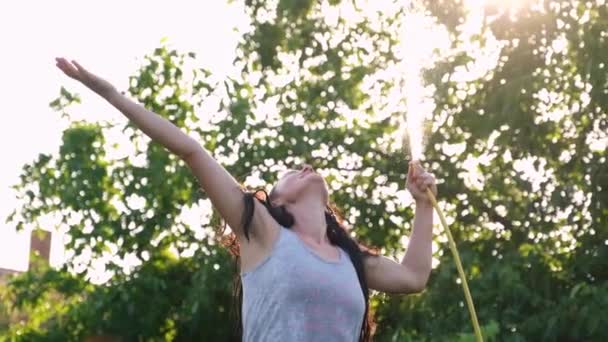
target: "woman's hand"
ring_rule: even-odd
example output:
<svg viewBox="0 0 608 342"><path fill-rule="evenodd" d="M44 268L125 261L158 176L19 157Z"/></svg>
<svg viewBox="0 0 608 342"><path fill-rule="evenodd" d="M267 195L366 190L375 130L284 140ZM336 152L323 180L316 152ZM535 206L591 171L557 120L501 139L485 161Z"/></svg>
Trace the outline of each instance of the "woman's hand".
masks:
<svg viewBox="0 0 608 342"><path fill-rule="evenodd" d="M406 186L414 198L417 204L431 205L431 202L426 192L429 188L435 197L437 193L436 181L434 175L425 171L418 162L410 162L409 165Z"/></svg>
<svg viewBox="0 0 608 342"><path fill-rule="evenodd" d="M107 81L95 75L87 70L74 60L71 63L64 58L56 58L56 66L64 72L68 76L82 83L90 89L103 97L105 97L116 91L113 85Z"/></svg>

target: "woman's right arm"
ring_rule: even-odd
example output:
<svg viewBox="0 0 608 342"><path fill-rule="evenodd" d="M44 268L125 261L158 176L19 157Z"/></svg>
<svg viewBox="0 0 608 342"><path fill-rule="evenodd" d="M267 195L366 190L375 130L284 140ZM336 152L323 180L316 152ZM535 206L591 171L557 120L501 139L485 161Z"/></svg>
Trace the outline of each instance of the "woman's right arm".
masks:
<svg viewBox="0 0 608 342"><path fill-rule="evenodd" d="M69 62L62 58L57 58L57 66L67 75L79 81L105 99L120 111L149 137L162 145L185 161L195 176L217 210L238 237L239 241L244 241L244 234L241 219L244 208L244 193L237 181L196 141L166 119L135 102L119 92L107 81L88 71L75 61ZM259 237L259 241L268 241L268 228L272 218L262 205L255 200L255 208L252 224L253 228L251 232L252 237Z"/></svg>

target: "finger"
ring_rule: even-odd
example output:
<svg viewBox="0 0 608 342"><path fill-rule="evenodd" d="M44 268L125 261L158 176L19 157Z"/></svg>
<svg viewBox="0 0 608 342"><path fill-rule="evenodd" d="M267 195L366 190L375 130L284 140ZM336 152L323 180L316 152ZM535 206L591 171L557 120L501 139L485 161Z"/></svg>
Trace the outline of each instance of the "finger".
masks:
<svg viewBox="0 0 608 342"><path fill-rule="evenodd" d="M72 62L76 67L79 71L84 72L88 71L87 70L79 64L76 60L72 60Z"/></svg>
<svg viewBox="0 0 608 342"><path fill-rule="evenodd" d="M70 63L66 61L63 64L64 66L62 70L69 76L78 80L80 79L81 74L75 66Z"/></svg>
<svg viewBox="0 0 608 342"><path fill-rule="evenodd" d="M417 173L415 168L413 167L411 167L409 173L409 178L410 182L414 183L419 179L420 179L419 175Z"/></svg>
<svg viewBox="0 0 608 342"><path fill-rule="evenodd" d="M77 74L77 69L72 65L64 58L57 58L57 66L68 75L73 76L70 74Z"/></svg>
<svg viewBox="0 0 608 342"><path fill-rule="evenodd" d="M435 178L432 174L428 173L426 173L424 177L425 182L427 180L431 180L431 181L435 180Z"/></svg>
<svg viewBox="0 0 608 342"><path fill-rule="evenodd" d="M426 173L425 169L422 167L420 163L415 163L416 172L419 176Z"/></svg>
<svg viewBox="0 0 608 342"><path fill-rule="evenodd" d="M435 181L435 177L432 174L428 173L427 173L424 178L425 183L426 182L428 181L433 182Z"/></svg>
<svg viewBox="0 0 608 342"><path fill-rule="evenodd" d="M413 176L413 169L411 163L410 164L408 168L408 176L407 174L408 179L411 179Z"/></svg>
<svg viewBox="0 0 608 342"><path fill-rule="evenodd" d="M57 57L55 58L56 64L59 67L63 62L63 58Z"/></svg>

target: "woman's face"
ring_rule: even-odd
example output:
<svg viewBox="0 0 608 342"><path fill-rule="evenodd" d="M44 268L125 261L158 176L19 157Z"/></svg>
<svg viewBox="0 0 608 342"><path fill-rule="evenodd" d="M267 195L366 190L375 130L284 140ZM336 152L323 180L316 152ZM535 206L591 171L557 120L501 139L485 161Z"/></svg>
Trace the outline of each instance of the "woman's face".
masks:
<svg viewBox="0 0 608 342"><path fill-rule="evenodd" d="M327 185L324 179L320 174L316 173L312 167L308 164L303 164L299 170L295 169L291 169L284 173L283 175L275 186L273 192L273 201L278 201L280 204L296 202L300 197L312 195L318 195L323 201L323 203L327 203L328 199L328 192Z"/></svg>

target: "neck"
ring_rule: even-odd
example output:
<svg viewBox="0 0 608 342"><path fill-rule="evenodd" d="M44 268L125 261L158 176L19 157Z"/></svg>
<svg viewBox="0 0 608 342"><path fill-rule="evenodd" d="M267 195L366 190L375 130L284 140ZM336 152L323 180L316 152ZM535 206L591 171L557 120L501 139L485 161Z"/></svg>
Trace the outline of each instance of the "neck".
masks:
<svg viewBox="0 0 608 342"><path fill-rule="evenodd" d="M293 203L287 205L287 208L294 217L295 223L292 229L310 241L322 245L330 244L329 240L327 237L327 225L325 217L325 205L317 198L310 196L302 198L297 202Z"/></svg>

